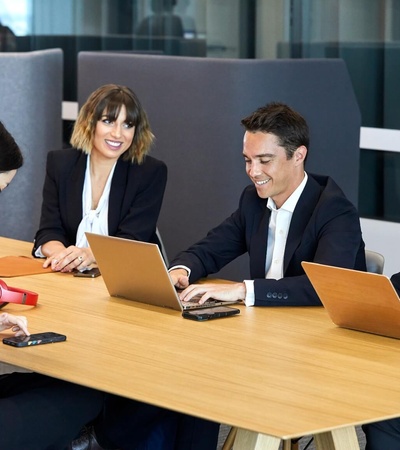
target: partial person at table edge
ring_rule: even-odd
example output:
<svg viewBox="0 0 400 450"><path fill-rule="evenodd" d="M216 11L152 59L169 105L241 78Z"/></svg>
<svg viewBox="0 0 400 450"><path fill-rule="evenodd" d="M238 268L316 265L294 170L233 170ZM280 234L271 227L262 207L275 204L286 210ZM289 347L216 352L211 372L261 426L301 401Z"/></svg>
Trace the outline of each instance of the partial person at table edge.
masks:
<svg viewBox="0 0 400 450"><path fill-rule="evenodd" d="M0 435L0 448L6 450L41 450L51 448L55 450L67 450L72 439L76 437L83 426L88 422L92 420L100 413L103 400L103 393L94 390L36 373L26 373L12 372L0 374L0 422L2 427ZM19 147L4 125L0 121L0 190L3 191L11 182L23 164L23 157ZM27 317L10 314L3 310L0 314L0 332L5 338L7 330L16 335L29 335ZM9 351L22 351L13 348Z"/></svg>

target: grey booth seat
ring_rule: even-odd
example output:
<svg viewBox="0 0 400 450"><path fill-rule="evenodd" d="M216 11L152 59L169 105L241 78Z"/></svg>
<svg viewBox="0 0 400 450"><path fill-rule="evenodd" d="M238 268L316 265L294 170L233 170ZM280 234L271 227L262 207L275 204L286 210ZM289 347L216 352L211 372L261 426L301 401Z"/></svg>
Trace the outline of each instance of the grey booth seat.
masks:
<svg viewBox="0 0 400 450"><path fill-rule="evenodd" d="M1 207L3 212L0 222L0 236L32 241L39 222L47 151L61 148L62 144L62 119L61 121L63 54L60 49L52 49L23 53L0 53L0 119L15 138L23 153L24 159L24 165L18 172L15 179L1 195Z"/></svg>
<svg viewBox="0 0 400 450"><path fill-rule="evenodd" d="M305 116L311 128L311 143L306 167L308 171L332 175L352 201L357 205L358 191L360 114L346 66L342 60L234 60L148 55L120 54L101 52L81 52L78 56L78 100L81 105L93 90L106 83L116 83L130 86L138 95L149 116L156 140L152 154L166 162L169 170L168 184L159 222L159 228L169 258L196 241L236 209L241 191L248 183L242 155L243 130L239 120L260 106L271 101L285 101ZM218 276L233 279L242 279L248 277L248 264L246 255L219 272Z"/></svg>

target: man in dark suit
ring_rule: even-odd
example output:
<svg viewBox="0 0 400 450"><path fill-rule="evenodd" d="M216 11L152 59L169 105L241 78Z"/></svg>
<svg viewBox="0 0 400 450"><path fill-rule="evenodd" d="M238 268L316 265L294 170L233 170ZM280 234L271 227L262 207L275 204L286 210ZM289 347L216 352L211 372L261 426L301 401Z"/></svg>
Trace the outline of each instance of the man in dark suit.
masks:
<svg viewBox="0 0 400 450"><path fill-rule="evenodd" d="M243 191L238 208L230 217L208 233L206 237L180 254L171 262L170 275L175 285L184 289L180 296L184 302L201 293L201 304L210 297L226 301L241 300L248 306L321 305L319 300L301 266L301 261L310 261L366 271L364 245L357 211L334 181L328 176L307 174L304 169L309 143L309 131L305 119L287 105L280 103L272 103L257 110L241 121L245 129L243 152L247 173L252 183ZM217 271L245 252L249 252L251 280L230 284L190 284Z"/></svg>

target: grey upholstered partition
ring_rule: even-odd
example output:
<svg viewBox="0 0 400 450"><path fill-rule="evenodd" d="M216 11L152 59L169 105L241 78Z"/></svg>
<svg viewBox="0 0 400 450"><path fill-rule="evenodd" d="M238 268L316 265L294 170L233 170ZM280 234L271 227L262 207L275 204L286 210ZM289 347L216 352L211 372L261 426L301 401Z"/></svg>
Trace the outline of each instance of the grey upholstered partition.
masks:
<svg viewBox="0 0 400 450"><path fill-rule="evenodd" d="M137 93L149 115L157 141L152 154L166 162L169 169L168 185L159 223L159 227L169 257L190 245L237 208L240 192L248 183L242 155L243 130L239 120L260 106L271 101L282 101L289 104L305 116L311 128L311 142L306 170L332 175L356 205L358 193L359 144L360 115L346 67L342 60L230 60L83 52L78 56L78 99L81 104L93 90L103 84L111 82L128 85ZM218 276L236 279L242 279L248 276L247 257L243 257L222 271Z"/></svg>
<svg viewBox="0 0 400 450"><path fill-rule="evenodd" d="M62 123L61 118L63 55L60 49L22 53L0 53L0 119L12 134L22 150L24 157L24 165L18 172L15 179L1 195L1 204L0 235L8 237L32 241L39 222L43 183L45 174L45 167L46 155L49 150L62 148Z"/></svg>

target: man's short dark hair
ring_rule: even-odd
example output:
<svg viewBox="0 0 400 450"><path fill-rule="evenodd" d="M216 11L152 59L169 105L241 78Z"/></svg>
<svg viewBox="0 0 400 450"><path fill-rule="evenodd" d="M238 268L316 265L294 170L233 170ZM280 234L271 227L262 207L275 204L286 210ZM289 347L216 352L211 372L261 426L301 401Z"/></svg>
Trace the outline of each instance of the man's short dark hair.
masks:
<svg viewBox="0 0 400 450"><path fill-rule="evenodd" d="M309 129L306 120L297 112L285 104L277 102L272 102L258 109L250 115L241 120L241 123L248 132L261 132L274 134L278 139L279 145L283 147L286 151L287 159L291 159L294 153L298 147L305 146L308 150L309 142Z"/></svg>

